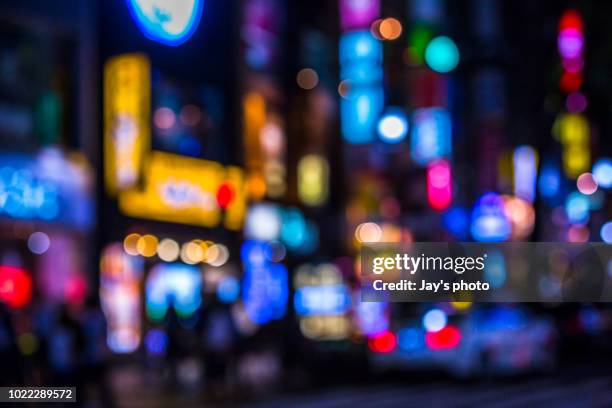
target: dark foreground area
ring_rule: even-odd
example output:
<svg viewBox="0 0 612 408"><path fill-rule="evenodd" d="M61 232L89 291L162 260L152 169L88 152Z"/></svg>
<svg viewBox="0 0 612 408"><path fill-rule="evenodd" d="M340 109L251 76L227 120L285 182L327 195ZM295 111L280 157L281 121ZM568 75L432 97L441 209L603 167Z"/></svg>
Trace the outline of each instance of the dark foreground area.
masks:
<svg viewBox="0 0 612 408"><path fill-rule="evenodd" d="M216 402L196 391L171 391L167 388L151 386L143 376L138 374L137 369L124 367L115 371L114 389L122 407L144 406L149 407L168 407L172 406L189 407L207 406L216 407L230 406L255 408L280 407L318 408L369 407L523 407L609 407L612 403L612 371L607 364L598 365L574 364L559 368L553 374L524 376L515 378L495 378L470 381L462 381L435 374L423 374L390 373L371 381L277 394L262 395L256 400L240 399L238 394L222 403Z"/></svg>

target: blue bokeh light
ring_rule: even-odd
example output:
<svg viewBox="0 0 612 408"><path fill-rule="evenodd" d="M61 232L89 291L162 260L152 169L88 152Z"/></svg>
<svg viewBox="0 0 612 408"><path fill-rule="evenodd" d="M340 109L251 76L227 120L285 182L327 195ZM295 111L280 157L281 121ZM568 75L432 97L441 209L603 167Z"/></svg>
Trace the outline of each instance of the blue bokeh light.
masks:
<svg viewBox="0 0 612 408"><path fill-rule="evenodd" d="M612 221L607 221L602 227L600 231L600 235L603 242L610 244L612 244Z"/></svg>
<svg viewBox="0 0 612 408"><path fill-rule="evenodd" d="M217 296L220 301L227 304L235 302L239 298L240 292L240 283L237 278L232 276L228 276L220 282L217 288Z"/></svg>
<svg viewBox="0 0 612 408"><path fill-rule="evenodd" d="M369 30L364 30L360 31L355 31L343 34L340 40L340 62L343 67L343 73L346 66L373 64L371 65L378 65L382 63L383 55L382 44L373 36ZM347 79L345 74L343 79ZM349 78L355 80L358 78Z"/></svg>
<svg viewBox="0 0 612 408"><path fill-rule="evenodd" d="M346 285L342 284L337 284L333 285L307 286L297 288L294 297L294 306L297 314L301 316L341 315L345 313L349 310L351 303L350 294Z"/></svg>
<svg viewBox="0 0 612 408"><path fill-rule="evenodd" d="M439 309L432 309L425 314L422 321L424 329L429 332L437 332L441 330L446 326L447 322L447 317L445 312Z"/></svg>
<svg viewBox="0 0 612 408"><path fill-rule="evenodd" d="M159 329L150 329L145 338L145 346L147 350L150 354L156 355L160 355L164 354L167 348L168 344L168 339L167 335L163 330Z"/></svg>
<svg viewBox="0 0 612 408"><path fill-rule="evenodd" d="M357 299L354 303L356 319L361 333L368 336L373 336L388 330L390 322L387 302L363 302Z"/></svg>
<svg viewBox="0 0 612 408"><path fill-rule="evenodd" d="M594 164L592 173L599 187L607 189L612 187L612 160L608 158L604 158L599 160Z"/></svg>
<svg viewBox="0 0 612 408"><path fill-rule="evenodd" d="M561 190L562 185L561 172L559 166L551 160L547 160L541 165L540 176L538 182L539 191L542 197L547 201L549 205L553 205L557 204L556 198L558 197Z"/></svg>
<svg viewBox="0 0 612 408"><path fill-rule="evenodd" d="M590 202L588 197L579 192L572 192L567 198L565 207L568 218L571 224L580 224L585 223L589 220Z"/></svg>
<svg viewBox="0 0 612 408"><path fill-rule="evenodd" d="M425 346L425 334L423 330L419 328L413 327L408 327L402 329L398 331L397 336L397 342L400 349L404 351L413 351L422 350Z"/></svg>
<svg viewBox="0 0 612 408"><path fill-rule="evenodd" d="M49 181L42 180L27 169L14 168L9 165L0 169L0 214L5 213L12 218L29 219L39 219L47 221L56 219L60 214L58 187Z"/></svg>
<svg viewBox="0 0 612 408"><path fill-rule="evenodd" d="M319 241L318 236L318 229L316 224L306 219L300 210L296 208L289 208L283 211L282 220L282 226L280 236L282 242L291 250L297 253L304 254L308 254L314 251L318 246Z"/></svg>
<svg viewBox="0 0 612 408"><path fill-rule="evenodd" d="M468 238L470 224L468 211L461 207L453 207L446 212L443 216L443 223L446 229L454 236L458 239L464 240Z"/></svg>
<svg viewBox="0 0 612 408"><path fill-rule="evenodd" d="M451 118L447 110L440 108L422 108L415 111L413 115L410 148L411 157L418 165L425 166L435 159L449 157L452 152L452 133Z"/></svg>
<svg viewBox="0 0 612 408"><path fill-rule="evenodd" d="M445 36L440 36L433 39L428 45L425 52L425 59L428 66L433 70L439 73L446 73L451 71L456 68L459 63L460 58L459 51L453 40Z"/></svg>
<svg viewBox="0 0 612 408"><path fill-rule="evenodd" d="M351 85L350 97L341 99L342 133L345 140L352 144L359 144L372 142L374 140L377 121L384 107L384 93L381 87L370 85L363 86Z"/></svg>
<svg viewBox="0 0 612 408"><path fill-rule="evenodd" d="M503 201L500 196L494 193L487 193L480 198L476 204L472 213L471 234L476 241L483 242L501 242L506 240L510 236L511 230L510 222L504 212Z"/></svg>

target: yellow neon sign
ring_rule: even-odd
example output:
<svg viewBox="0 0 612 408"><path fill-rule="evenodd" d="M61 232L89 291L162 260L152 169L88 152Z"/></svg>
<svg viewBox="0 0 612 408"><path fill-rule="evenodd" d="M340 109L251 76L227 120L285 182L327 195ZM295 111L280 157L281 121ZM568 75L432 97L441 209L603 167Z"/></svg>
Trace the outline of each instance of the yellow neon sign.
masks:
<svg viewBox="0 0 612 408"><path fill-rule="evenodd" d="M243 170L237 167L225 167L218 163L151 150L151 92L150 63L147 57L141 54L125 54L109 59L104 68L104 172L106 188L109 194L118 196L119 209L127 216L216 228L222 221L226 229L237 230L241 229L246 209L246 191ZM257 98L252 98L250 114L254 117L262 114ZM251 129L252 134L259 129Z"/></svg>
<svg viewBox="0 0 612 408"><path fill-rule="evenodd" d="M581 174L589 170L591 161L590 144L590 127L585 115L574 113L560 115L555 125L554 132L563 147L563 166L565 174L571 178L576 178Z"/></svg>
<svg viewBox="0 0 612 408"><path fill-rule="evenodd" d="M242 100L243 108L244 122L243 139L246 154L245 161L246 167L249 171L250 175L249 184L249 192L253 199L260 200L266 195L266 187L263 174L263 159L262 155L259 134L265 123L266 115L266 104L264 99L260 94L254 93L249 93Z"/></svg>
<svg viewBox="0 0 612 408"><path fill-rule="evenodd" d="M150 63L146 56L139 54L126 54L112 58L106 62L104 69L104 171L106 188L109 194L114 195L119 191L134 187L140 179L143 161L150 147L150 96L151 92Z"/></svg>
<svg viewBox="0 0 612 408"><path fill-rule="evenodd" d="M241 228L246 206L242 169L235 167L224 167L219 163L176 155L153 150L148 156L145 163L146 173L142 190L133 189L119 193L119 206L122 213L129 216L208 227L215 227L223 221L226 228L236 230ZM223 185L231 191L231 200L224 211L217 201L217 194Z"/></svg>

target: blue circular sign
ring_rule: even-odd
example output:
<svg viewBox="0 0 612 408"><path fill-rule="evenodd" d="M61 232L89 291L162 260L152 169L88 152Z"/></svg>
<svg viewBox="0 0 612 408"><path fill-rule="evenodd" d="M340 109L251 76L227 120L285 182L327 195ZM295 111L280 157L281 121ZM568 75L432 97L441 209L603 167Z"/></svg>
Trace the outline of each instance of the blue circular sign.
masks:
<svg viewBox="0 0 612 408"><path fill-rule="evenodd" d="M177 46L183 43L189 39L197 28L201 19L203 11L204 0L126 0L131 13L134 19L145 36L150 39L171 46Z"/></svg>

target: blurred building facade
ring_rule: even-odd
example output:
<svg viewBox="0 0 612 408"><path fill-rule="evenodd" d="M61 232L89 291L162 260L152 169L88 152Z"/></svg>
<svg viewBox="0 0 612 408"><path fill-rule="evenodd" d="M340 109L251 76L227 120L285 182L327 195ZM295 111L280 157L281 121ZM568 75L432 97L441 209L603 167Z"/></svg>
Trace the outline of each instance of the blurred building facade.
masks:
<svg viewBox="0 0 612 408"><path fill-rule="evenodd" d="M479 314L479 306L466 302L401 305L361 303L359 252L362 244L427 242L612 241L609 189L612 184L611 144L606 140L608 98L599 88L601 57L587 50L594 38L597 7L543 2L513 9L501 1L355 0L292 2L279 0L183 1L61 1L61 5L29 0L3 6L0 60L0 283L10 283L12 290L0 291L1 300L19 311L40 301L81 305L87 296L99 296L107 322L107 345L119 360L137 361L162 372L170 364L180 381L196 383L206 376L213 384L229 375L256 389L280 381L283 368L310 369L331 355L351 367L367 362L368 356L416 349L425 360L440 350L454 350L482 333L461 328L461 322L523 321L552 338L550 323L518 308Z"/></svg>

